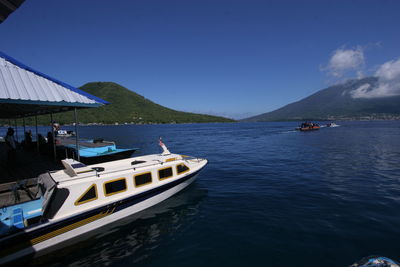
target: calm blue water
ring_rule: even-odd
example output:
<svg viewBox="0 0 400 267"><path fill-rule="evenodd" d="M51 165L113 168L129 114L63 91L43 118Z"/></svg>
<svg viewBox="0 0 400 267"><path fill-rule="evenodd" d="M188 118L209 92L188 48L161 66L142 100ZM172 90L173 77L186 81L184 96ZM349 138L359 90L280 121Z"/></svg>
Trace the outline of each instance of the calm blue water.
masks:
<svg viewBox="0 0 400 267"><path fill-rule="evenodd" d="M305 133L292 131L298 123L253 123L115 126L91 126L79 128L81 137L102 137L108 140L114 140L122 146L141 147L139 155L160 152L157 141L161 135L171 152L208 158L209 163L192 186L166 201L140 214L139 218L131 217L102 231L95 236L53 255L52 262L56 265L86 266L90 265L137 266L347 266L365 256L376 254L400 260L400 121L378 122L339 122L340 127Z"/></svg>

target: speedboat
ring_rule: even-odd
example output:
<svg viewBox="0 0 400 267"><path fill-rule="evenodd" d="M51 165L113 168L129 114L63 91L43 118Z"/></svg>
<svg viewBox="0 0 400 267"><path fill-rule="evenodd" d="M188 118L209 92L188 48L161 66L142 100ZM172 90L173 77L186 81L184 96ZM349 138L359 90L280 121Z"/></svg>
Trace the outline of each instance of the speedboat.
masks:
<svg viewBox="0 0 400 267"><path fill-rule="evenodd" d="M304 122L306 123L302 123L298 128L297 126L296 130L303 131L308 131L319 130L320 128L320 126L318 124L309 122Z"/></svg>
<svg viewBox="0 0 400 267"><path fill-rule="evenodd" d="M0 232L0 265L28 256L41 256L54 249L55 246L59 247L76 237L148 208L172 196L192 183L207 163L206 159L192 157L170 153L163 143L163 150L162 154L155 154L114 161L93 165L87 165L72 159L61 160L64 166L63 170L48 172L41 175L34 181L24 181L17 184L7 191L0 194L1 204L6 203L1 207L0 214L1 225ZM15 200L10 202L11 196L15 196Z"/></svg>
<svg viewBox="0 0 400 267"><path fill-rule="evenodd" d="M331 123L329 123L325 126L328 127L338 127L340 126L333 122Z"/></svg>
<svg viewBox="0 0 400 267"><path fill-rule="evenodd" d="M55 133L57 137L70 137L75 136L75 132L70 130L69 131L65 130L57 130Z"/></svg>
<svg viewBox="0 0 400 267"><path fill-rule="evenodd" d="M131 156L139 148L117 148L115 142L110 141L106 141L100 138L96 139L80 139L78 142L79 146L80 162L87 164L92 164L115 160L126 158ZM59 152L59 157L65 158L65 155L72 158L76 155L76 140L73 138L57 138L57 148Z"/></svg>

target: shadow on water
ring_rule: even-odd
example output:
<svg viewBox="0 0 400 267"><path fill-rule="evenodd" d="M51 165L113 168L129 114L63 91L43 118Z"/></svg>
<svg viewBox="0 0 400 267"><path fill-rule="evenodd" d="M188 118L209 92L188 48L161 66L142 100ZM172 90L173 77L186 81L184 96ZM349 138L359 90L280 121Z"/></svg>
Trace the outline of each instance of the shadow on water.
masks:
<svg viewBox="0 0 400 267"><path fill-rule="evenodd" d="M203 200L207 194L206 190L199 188L195 183L182 192L148 209L120 220L89 233L74 240L53 252L37 258L32 261L29 265L36 266L86 266L99 265L103 266L121 264L139 264L149 258L159 246L159 245L188 228L195 221Z"/></svg>

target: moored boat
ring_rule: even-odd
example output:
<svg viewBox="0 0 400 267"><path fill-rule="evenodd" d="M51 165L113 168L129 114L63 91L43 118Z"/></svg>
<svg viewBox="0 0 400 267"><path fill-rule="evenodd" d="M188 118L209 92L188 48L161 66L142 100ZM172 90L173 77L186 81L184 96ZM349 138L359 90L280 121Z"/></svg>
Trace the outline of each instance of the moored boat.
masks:
<svg viewBox="0 0 400 267"><path fill-rule="evenodd" d="M0 200L9 199L10 195L19 195L12 204L8 203L1 208L0 250L0 264L4 264L22 257L30 255L40 256L53 247L112 222L138 212L154 205L168 198L183 189L195 180L198 174L207 163L206 159L196 158L170 153L160 141L164 149L164 153L143 156L98 164L88 166L80 162L70 159L63 160L64 170L46 173L39 176L35 184L22 183L7 192L0 193Z"/></svg>
<svg viewBox="0 0 400 267"><path fill-rule="evenodd" d="M87 164L92 164L121 159L130 157L139 148L118 148L114 142L110 141L106 141L102 139L91 139L85 140L81 139L78 141L79 145L80 162ZM76 140L73 138L62 138L57 138L57 146L59 153L59 157L64 158L66 154L68 157L72 158L76 156Z"/></svg>

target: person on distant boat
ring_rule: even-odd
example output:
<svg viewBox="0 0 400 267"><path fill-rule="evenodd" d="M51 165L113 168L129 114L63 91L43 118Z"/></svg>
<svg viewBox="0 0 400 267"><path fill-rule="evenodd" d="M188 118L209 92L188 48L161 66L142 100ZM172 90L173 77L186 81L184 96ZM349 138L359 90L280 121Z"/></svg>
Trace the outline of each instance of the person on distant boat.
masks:
<svg viewBox="0 0 400 267"><path fill-rule="evenodd" d="M10 166L14 166L16 162L16 142L14 136L14 129L10 127L7 132L5 139L7 154L7 165Z"/></svg>

